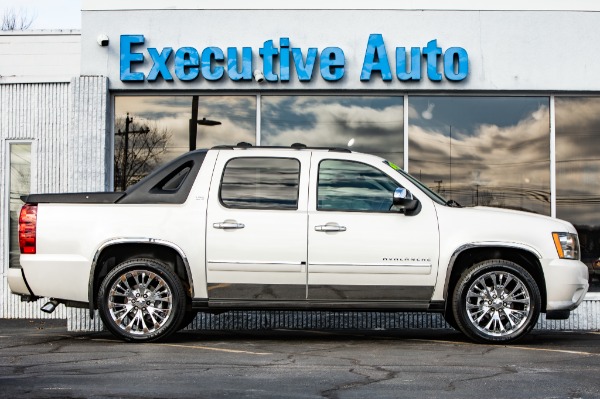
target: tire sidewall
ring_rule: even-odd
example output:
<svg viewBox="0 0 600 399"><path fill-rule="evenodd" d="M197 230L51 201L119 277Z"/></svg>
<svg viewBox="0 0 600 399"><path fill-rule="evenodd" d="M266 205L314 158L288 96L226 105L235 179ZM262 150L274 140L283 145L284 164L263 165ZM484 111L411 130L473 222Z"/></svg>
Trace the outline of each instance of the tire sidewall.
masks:
<svg viewBox="0 0 600 399"><path fill-rule="evenodd" d="M470 338L478 342L487 343L506 343L516 341L532 330L538 319L541 308L541 295L537 284L531 274L522 267L515 263L503 260L489 260L477 264L468 269L460 278L456 286L452 299L453 314L456 322L460 330ZM466 308L466 294L475 280L487 273L504 271L512 274L519 278L526 287L528 291L530 299L530 311L524 324L517 330L509 334L501 336L495 336L489 335L481 331L470 321Z"/></svg>
<svg viewBox="0 0 600 399"><path fill-rule="evenodd" d="M99 289L97 299L99 313L106 329L110 331L113 335L130 342L150 342L165 338L177 330L183 319L185 311L186 297L184 289L178 276L163 264L155 260L139 258L126 261L118 265L112 270L108 274L103 280ZM156 274L161 277L168 286L171 292L172 298L172 307L168 318L164 325L163 325L155 331L142 335L129 333L118 326L113 320L108 307L108 294L112 286L116 280L126 273L133 270L145 270Z"/></svg>

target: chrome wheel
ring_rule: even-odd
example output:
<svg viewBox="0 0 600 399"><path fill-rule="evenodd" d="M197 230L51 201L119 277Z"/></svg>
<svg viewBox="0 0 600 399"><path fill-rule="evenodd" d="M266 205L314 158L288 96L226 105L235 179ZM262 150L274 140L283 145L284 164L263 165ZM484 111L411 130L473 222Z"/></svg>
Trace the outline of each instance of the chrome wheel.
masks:
<svg viewBox="0 0 600 399"><path fill-rule="evenodd" d="M523 328L529 318L532 301L530 293L524 282L515 275L506 271L493 271L484 274L474 280L468 289L466 296L465 309L471 323L478 330L489 336L501 337L513 334Z"/></svg>
<svg viewBox="0 0 600 399"><path fill-rule="evenodd" d="M533 328L538 319L542 306L541 295L536 281L530 272L523 267L513 262L502 259L489 259L473 265L462 273L453 290L451 308L458 329L475 341L485 343L502 343L513 342L521 338Z"/></svg>
<svg viewBox="0 0 600 399"><path fill-rule="evenodd" d="M173 295L168 283L158 274L145 270L132 270L124 273L112 283L108 292L107 303L110 316L114 324L123 331L133 335L145 335L156 331L166 324L171 316L173 305Z"/></svg>

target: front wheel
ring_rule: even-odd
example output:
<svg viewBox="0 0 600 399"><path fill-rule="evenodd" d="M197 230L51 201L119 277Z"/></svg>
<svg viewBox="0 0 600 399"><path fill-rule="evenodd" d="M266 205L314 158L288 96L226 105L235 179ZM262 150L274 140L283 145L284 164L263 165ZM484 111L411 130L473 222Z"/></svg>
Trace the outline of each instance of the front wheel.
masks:
<svg viewBox="0 0 600 399"><path fill-rule="evenodd" d="M519 339L533 328L539 317L541 306L541 296L537 284L529 272L520 266L512 262L503 260L488 260L475 265L466 271L458 281L452 299L453 314L457 325L462 332L473 340L484 343L506 343Z"/></svg>
<svg viewBox="0 0 600 399"><path fill-rule="evenodd" d="M177 275L163 264L151 259L140 259L128 260L120 264L107 275L101 283L98 295L98 303L99 313L106 328L112 333L118 337L130 342L149 342L164 338L178 330L184 316L186 299L184 288Z"/></svg>

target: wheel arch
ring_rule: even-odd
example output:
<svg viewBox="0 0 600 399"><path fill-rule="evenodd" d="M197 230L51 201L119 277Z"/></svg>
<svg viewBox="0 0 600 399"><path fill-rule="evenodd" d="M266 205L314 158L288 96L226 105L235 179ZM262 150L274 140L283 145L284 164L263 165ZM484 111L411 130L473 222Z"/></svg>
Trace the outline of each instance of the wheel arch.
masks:
<svg viewBox="0 0 600 399"><path fill-rule="evenodd" d="M446 311L450 303L450 299L453 291L462 273L473 265L486 260L499 259L513 262L521 266L531 274L538 286L540 293L542 306L541 311L545 313L547 297L545 281L543 269L540 261L541 255L534 249L530 247L510 244L491 243L489 244L470 244L462 246L455 251L450 260L446 277L444 289L444 296Z"/></svg>
<svg viewBox="0 0 600 399"><path fill-rule="evenodd" d="M93 318L94 311L97 307L97 300L96 296L102 279L115 267L119 264L130 259L142 257L150 258L158 260L162 262L174 272L181 280L184 285L187 294L190 298L194 298L194 291L193 278L188 260L183 250L175 244L168 241L151 238L120 238L104 242L97 250L94 256L90 272L88 291L88 297L90 314Z"/></svg>

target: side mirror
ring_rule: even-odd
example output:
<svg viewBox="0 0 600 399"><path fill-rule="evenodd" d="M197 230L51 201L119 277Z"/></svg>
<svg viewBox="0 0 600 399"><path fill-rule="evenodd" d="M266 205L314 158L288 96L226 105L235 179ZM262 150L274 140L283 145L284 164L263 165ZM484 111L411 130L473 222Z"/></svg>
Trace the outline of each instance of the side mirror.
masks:
<svg viewBox="0 0 600 399"><path fill-rule="evenodd" d="M421 208L419 200L414 198L411 192L404 188L399 187L394 190L393 196L393 205L402 207L406 216L412 216L418 214Z"/></svg>

